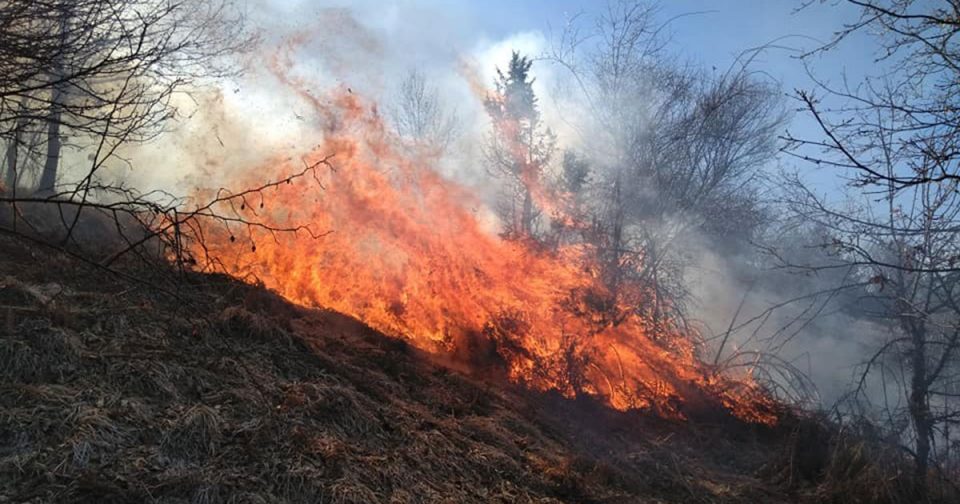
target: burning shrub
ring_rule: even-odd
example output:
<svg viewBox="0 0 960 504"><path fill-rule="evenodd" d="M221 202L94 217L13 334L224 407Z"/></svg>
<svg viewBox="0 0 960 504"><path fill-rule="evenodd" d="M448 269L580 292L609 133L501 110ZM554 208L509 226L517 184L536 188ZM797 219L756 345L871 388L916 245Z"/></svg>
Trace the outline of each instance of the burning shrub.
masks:
<svg viewBox="0 0 960 504"><path fill-rule="evenodd" d="M491 343L490 354L486 357L491 358L499 366L514 373L516 369L511 369L507 366L512 363L526 367L537 367L539 363L536 356L529 352L523 343L524 339L530 336L531 326L524 312L518 310L514 311L505 311L498 314L485 324L481 333L486 340ZM477 362L481 364L489 364L492 362ZM522 375L512 377L522 379Z"/></svg>

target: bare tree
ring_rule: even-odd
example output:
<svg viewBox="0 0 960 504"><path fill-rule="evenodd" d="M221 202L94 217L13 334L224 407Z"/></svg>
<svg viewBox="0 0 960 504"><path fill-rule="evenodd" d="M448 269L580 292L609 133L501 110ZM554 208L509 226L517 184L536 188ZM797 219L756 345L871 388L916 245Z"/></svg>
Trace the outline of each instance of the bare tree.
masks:
<svg viewBox="0 0 960 504"><path fill-rule="evenodd" d="M899 435L915 460L914 487L918 500L927 500L931 461L939 470L951 463L950 448L956 441L951 433L960 419L960 404L957 393L960 375L960 311L957 304L960 269L960 203L957 144L960 139L960 59L960 47L954 39L960 29L960 6L953 1L942 5L906 0L873 2L850 0L861 12L858 20L843 26L832 41L806 56L833 49L856 33L872 34L877 42L879 76L869 76L856 86L834 87L815 78L816 91L797 91L797 100L819 126L821 135L805 139L787 134L788 153L822 167L838 170L859 193L857 202L833 207L795 180L792 200L795 215L828 228L830 237L822 246L834 252L833 264L791 264L809 271L848 267L852 272L851 282L868 285L863 297L872 300L870 316L886 322L890 336L874 344L874 352L866 361L854 397L865 400L872 399L862 391L869 376L878 376L904 399L881 404L888 426Z"/></svg>
<svg viewBox="0 0 960 504"><path fill-rule="evenodd" d="M9 163L22 158L19 153L24 135L43 133L43 168L37 184L39 191L53 193L61 166L64 145L90 149L91 164L76 190L81 192L122 143L148 141L164 130L179 111L171 100L176 94L187 92L203 80L226 76L237 70L224 56L244 47L253 40L244 27L241 10L229 0L168 2L156 0L16 0L0 4L0 75L0 136L7 145L7 181L13 180L18 167Z"/></svg>
<svg viewBox="0 0 960 504"><path fill-rule="evenodd" d="M581 104L586 116L568 120L581 134L584 151L592 167L593 225L588 238L599 246L605 269L606 282L615 296L625 274L653 285L652 298L633 300L639 309L647 310L654 321L680 322L687 291L683 272L690 261L690 240L704 235L723 245L746 244L764 219L753 182L761 167L777 154L777 130L785 123L786 115L777 84L757 79L748 66L758 51L745 52L727 71L710 73L678 64L667 51L667 39L663 34L668 23L658 22L656 4L623 0L611 3L592 25L576 16L567 26L546 58L567 71L575 90L573 99Z"/></svg>
<svg viewBox="0 0 960 504"><path fill-rule="evenodd" d="M0 193L0 232L51 247L119 275L119 260L133 258L157 272L194 269L217 268L217 258L206 253L206 236L219 232L255 247L259 238L284 233L304 233L319 237L308 225L277 225L257 211L266 205L265 190L309 176L320 185L319 169L332 166L327 158L307 161L300 171L237 192L224 188L202 197L183 199L162 191L143 192L122 184L102 181L99 172L124 144L149 141L164 132L180 112L173 98L239 72L230 55L255 42L244 26L242 11L230 0L169 2L162 0L16 0L0 3L0 137L6 143L4 189ZM63 151L68 145L87 154L88 163L77 167L77 179L58 183L63 169ZM17 192L26 165L39 167L38 190Z"/></svg>
<svg viewBox="0 0 960 504"><path fill-rule="evenodd" d="M798 180L792 179L789 202L795 220L820 228L823 232L817 246L827 254L814 260L784 260L781 265L795 271L821 275L833 271L843 272L836 283L824 287L823 292L835 297L840 291L856 297L856 302L845 309L881 328L876 334L862 334L862 343L874 349L864 363L851 398L859 403L878 407L881 420L913 455L915 462L914 486L920 498L925 498L930 461L948 464L950 445L957 443L950 433L960 418L960 402L956 393L960 380L960 307L957 303L960 292L957 273L946 271L960 252L953 225L941 218L946 214L955 215L960 209L955 191L937 184L918 185L909 200L902 199L903 193L891 184L879 205L868 199L856 204L852 201L832 206ZM869 389L874 380L883 384L879 392ZM889 166L883 170L892 175L893 167Z"/></svg>
<svg viewBox="0 0 960 504"><path fill-rule="evenodd" d="M817 80L817 92L798 91L797 95L802 105L820 125L824 138L789 138L794 147L787 152L832 167L849 170L857 185L865 187L890 184L899 189L919 184L958 181L957 164L960 153L956 147L960 122L960 80L960 49L955 39L960 30L960 5L950 1L941 6L910 0L868 2L847 0L851 4L861 7L861 17L854 22L844 25L831 42L806 55L806 58L833 49L856 33L877 32L877 66L886 70L883 74L866 78L859 85L838 87ZM897 168L890 174L877 167L896 160ZM881 146L871 144L878 137L888 137L889 144ZM824 110L823 99L831 100L831 111ZM886 160L885 151L895 155L895 159ZM877 120L880 115L890 118L882 124ZM828 155L814 155L816 150Z"/></svg>
<svg viewBox="0 0 960 504"><path fill-rule="evenodd" d="M448 110L442 100L438 88L428 86L427 76L420 70L414 69L409 71L401 82L397 94L389 111L394 127L399 135L416 147L425 149L436 154L445 154L457 137L460 129L459 120L455 110Z"/></svg>

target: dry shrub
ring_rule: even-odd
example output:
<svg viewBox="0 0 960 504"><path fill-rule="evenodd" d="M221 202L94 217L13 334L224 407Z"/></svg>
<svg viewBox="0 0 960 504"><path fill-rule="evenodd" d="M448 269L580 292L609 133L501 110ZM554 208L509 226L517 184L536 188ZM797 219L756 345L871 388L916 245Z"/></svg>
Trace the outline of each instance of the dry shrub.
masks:
<svg viewBox="0 0 960 504"><path fill-rule="evenodd" d="M352 477L346 476L333 483L326 492L329 496L328 501L334 504L374 504L382 502L379 495L370 488Z"/></svg>
<svg viewBox="0 0 960 504"><path fill-rule="evenodd" d="M28 343L18 339L0 339L0 376L4 381L15 382L33 382L40 366L39 357Z"/></svg>
<svg viewBox="0 0 960 504"><path fill-rule="evenodd" d="M324 475L323 470L315 468L308 464L288 464L294 468L278 474L274 480L274 493L288 502L322 502L323 489L318 485Z"/></svg>
<svg viewBox="0 0 960 504"><path fill-rule="evenodd" d="M864 418L851 419L842 427L820 416L813 415L795 419L781 455L764 469L764 474L780 484L799 491L811 501L842 504L911 504L916 502L912 478L914 461L897 443L895 438L883 437L877 427ZM940 502L936 496L943 493L940 489L932 489L930 502ZM953 502L948 498L942 502Z"/></svg>
<svg viewBox="0 0 960 504"><path fill-rule="evenodd" d="M815 483L822 480L825 470L831 459L831 449L838 433L832 423L825 417L804 415L799 417L791 417L783 424L785 440L778 455L760 471L764 476L788 488L795 489L804 484Z"/></svg>
<svg viewBox="0 0 960 504"><path fill-rule="evenodd" d="M818 501L824 502L857 504L906 503L914 502L910 480L912 469L910 463L897 448L886 444L841 434L836 440L828 464L824 471L823 478L816 488L815 494Z"/></svg>
<svg viewBox="0 0 960 504"><path fill-rule="evenodd" d="M217 401L218 403L239 406L251 411L255 411L270 407L269 403L263 396L260 391L254 388L240 387L234 387L211 394L211 400Z"/></svg>
<svg viewBox="0 0 960 504"><path fill-rule="evenodd" d="M509 432L501 426L499 419L485 416L470 416L460 420L463 431L466 436L480 444L495 447L514 459L521 459L523 455L523 447L526 443L524 437L518 437Z"/></svg>
<svg viewBox="0 0 960 504"><path fill-rule="evenodd" d="M174 363L166 363L155 360L139 359L131 361L118 360L110 362L108 369L108 375L115 383L120 384L125 392L133 396L166 399L176 399L180 396L176 383L184 383L185 372L181 365Z"/></svg>
<svg viewBox="0 0 960 504"><path fill-rule="evenodd" d="M84 468L95 458L102 462L116 454L129 440L129 435L126 429L120 425L102 408L86 405L77 408L67 419L67 423L73 426L72 435L66 440L70 447L70 462L73 467Z"/></svg>
<svg viewBox="0 0 960 504"><path fill-rule="evenodd" d="M0 377L5 381L21 383L32 383L63 380L66 375L76 371L80 361L80 342L62 330L51 326L49 321L33 319L27 319L18 325L12 337L0 338Z"/></svg>
<svg viewBox="0 0 960 504"><path fill-rule="evenodd" d="M205 405L195 405L182 414L165 434L160 445L161 452L166 456L177 461L192 462L200 461L215 452L222 435L222 421L218 411Z"/></svg>
<svg viewBox="0 0 960 504"><path fill-rule="evenodd" d="M354 389L339 385L333 385L320 389L322 393L310 406L310 411L314 414L316 419L330 425L339 436L363 439L370 442L383 434L382 425L376 414L379 406L367 397L361 395Z"/></svg>
<svg viewBox="0 0 960 504"><path fill-rule="evenodd" d="M259 494L252 492L238 492L233 494L226 500L227 504L269 504L274 501L269 501Z"/></svg>
<svg viewBox="0 0 960 504"><path fill-rule="evenodd" d="M206 484L206 483L198 486L194 491L191 497L190 504L219 504L225 501L221 496L222 492L220 485L216 484Z"/></svg>
<svg viewBox="0 0 960 504"><path fill-rule="evenodd" d="M401 489L395 489L391 494L389 500L388 499L389 504L411 504L419 501L414 498L411 493L405 490Z"/></svg>
<svg viewBox="0 0 960 504"><path fill-rule="evenodd" d="M494 447L485 445L478 445L468 450L465 459L470 461L478 475L484 483L491 484L502 480L506 478L513 480L520 478L524 469L518 464L516 460L508 456L500 450Z"/></svg>
<svg viewBox="0 0 960 504"><path fill-rule="evenodd" d="M337 463L343 460L348 453L348 446L338 438L321 433L321 434L312 437L307 444L307 453L317 455L323 459L326 464Z"/></svg>
<svg viewBox="0 0 960 504"><path fill-rule="evenodd" d="M290 335L274 321L268 317L258 313L254 313L239 305L233 305L225 308L220 312L217 319L219 323L221 331L228 336L237 336L263 342L278 342L291 343Z"/></svg>
<svg viewBox="0 0 960 504"><path fill-rule="evenodd" d="M16 415L9 412L0 412L0 472L7 470L6 464L17 466L21 459L30 455L34 450L37 444L37 434L31 429L30 420L26 415Z"/></svg>

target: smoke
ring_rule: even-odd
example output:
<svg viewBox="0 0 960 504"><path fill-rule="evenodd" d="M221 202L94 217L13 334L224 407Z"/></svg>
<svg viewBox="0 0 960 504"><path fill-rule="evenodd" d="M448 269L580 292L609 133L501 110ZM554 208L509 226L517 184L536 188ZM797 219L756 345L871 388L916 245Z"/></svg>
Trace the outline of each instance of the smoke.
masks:
<svg viewBox="0 0 960 504"><path fill-rule="evenodd" d="M755 256L725 256L714 253L712 243L702 242L696 249L697 263L689 272L688 281L696 300L693 312L704 329L704 336L708 340L709 356L713 358L728 331L729 337L723 349L722 360L742 350L755 350L774 353L808 377L816 387L818 402L811 405L828 408L846 397L859 380L863 362L886 332L882 325L840 309L841 302L827 294L809 297L811 293L830 291L842 285L836 278L790 273L774 270L772 264L759 261ZM865 386L865 395L876 400L882 396L882 385L872 375Z"/></svg>

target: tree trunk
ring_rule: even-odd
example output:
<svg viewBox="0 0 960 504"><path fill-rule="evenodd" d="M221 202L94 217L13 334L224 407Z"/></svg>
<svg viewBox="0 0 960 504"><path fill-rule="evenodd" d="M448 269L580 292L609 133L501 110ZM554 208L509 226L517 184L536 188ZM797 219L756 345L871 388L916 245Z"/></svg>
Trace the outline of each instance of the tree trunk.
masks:
<svg viewBox="0 0 960 504"><path fill-rule="evenodd" d="M63 78L64 72L63 58L66 47L66 40L69 22L72 16L71 9L66 6L60 14L61 18L61 41L60 52L50 74L50 79L53 84L51 92L51 102L47 120L47 146L45 163L38 186L38 193L54 193L62 149L60 135L63 105L65 100L65 85L59 81Z"/></svg>
<svg viewBox="0 0 960 504"><path fill-rule="evenodd" d="M615 299L619 291L619 286L623 273L621 269L621 261L623 245L623 203L621 189L621 177L618 171L614 184L613 193L613 201L614 209L612 215L609 258L606 266L607 272L607 277L606 281L607 285Z"/></svg>
<svg viewBox="0 0 960 504"><path fill-rule="evenodd" d="M46 157L44 166L37 190L41 193L53 193L55 188L57 173L59 165L61 151L60 128L61 115L62 93L58 86L53 91L53 97L50 110L47 118L48 124Z"/></svg>
<svg viewBox="0 0 960 504"><path fill-rule="evenodd" d="M18 152L21 139L21 125L18 123L11 143L8 147L6 155L6 171L3 185L6 190L11 191L15 191L16 186L18 179Z"/></svg>
<svg viewBox="0 0 960 504"><path fill-rule="evenodd" d="M19 149L22 142L23 133L26 123L24 117L25 105L21 100L18 109L18 113L19 117L13 132L13 137L11 143L8 147L5 160L6 166L6 170L3 185L7 190L15 193L19 178Z"/></svg>
<svg viewBox="0 0 960 504"><path fill-rule="evenodd" d="M524 236L529 238L533 236L533 205L532 196L529 188L524 187L524 196L521 220L521 231Z"/></svg>
<svg viewBox="0 0 960 504"><path fill-rule="evenodd" d="M917 435L914 474L918 502L926 502L927 494L927 475L929 467L930 445L932 430L930 415L929 399L927 379L925 337L925 331L921 323L911 322L911 337L913 346L911 358L911 362L913 369L909 402L910 415Z"/></svg>

